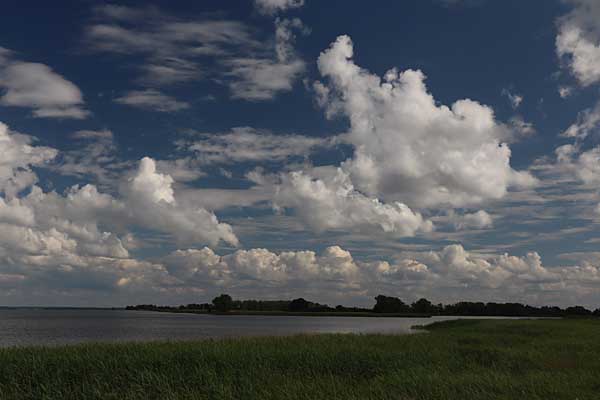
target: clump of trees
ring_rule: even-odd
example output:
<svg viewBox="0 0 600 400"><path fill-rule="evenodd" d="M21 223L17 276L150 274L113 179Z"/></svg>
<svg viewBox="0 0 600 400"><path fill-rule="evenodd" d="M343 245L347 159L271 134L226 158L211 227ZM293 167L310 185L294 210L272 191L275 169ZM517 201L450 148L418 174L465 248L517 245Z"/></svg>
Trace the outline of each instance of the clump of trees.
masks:
<svg viewBox="0 0 600 400"><path fill-rule="evenodd" d="M563 317L600 317L600 308L592 311L580 306L574 306L563 309L555 306L548 306L536 307L519 303L471 302L464 301L452 304L434 304L423 297L409 305L397 297L379 295L375 297L375 305L371 309L338 305L334 308L327 305L309 301L303 298L298 298L291 300L234 300L229 294L221 294L213 299L211 303L191 304L174 307L145 304L125 307L130 310L168 311L173 312L217 312L224 313L234 311L283 312L372 312L385 314L482 316Z"/></svg>
<svg viewBox="0 0 600 400"><path fill-rule="evenodd" d="M376 303L374 307L373 306L373 311L379 313L407 313L411 311L411 307L403 302L403 301L396 297L385 296L383 295L379 295L375 297Z"/></svg>
<svg viewBox="0 0 600 400"><path fill-rule="evenodd" d="M290 301L286 300L233 300L228 294L222 294L213 299L212 304L214 310L219 312L238 311L278 311L301 312L335 311L326 305L308 301L303 298L298 298Z"/></svg>
<svg viewBox="0 0 600 400"><path fill-rule="evenodd" d="M215 310L221 312L225 312L229 311L233 308L233 304L234 302L231 296L230 296L226 294L221 294L221 295L214 298L212 302L213 306Z"/></svg>
<svg viewBox="0 0 600 400"><path fill-rule="evenodd" d="M193 304L181 305L177 307L167 306L162 306L151 304L130 305L125 307L126 310L134 310L157 311L173 312L178 311L196 311L207 312L213 309L213 305L208 303L204 303L200 304L192 303Z"/></svg>
<svg viewBox="0 0 600 400"><path fill-rule="evenodd" d="M372 311L382 313L409 313L439 315L478 316L512 316L567 317L588 317L593 316L600 317L600 308L593 311L587 309L581 306L575 306L564 309L554 306L546 306L538 307L526 305L520 303L470 302L465 301L447 305L439 304L434 304L423 297L410 305L408 305L398 298L380 295L375 298L376 303Z"/></svg>

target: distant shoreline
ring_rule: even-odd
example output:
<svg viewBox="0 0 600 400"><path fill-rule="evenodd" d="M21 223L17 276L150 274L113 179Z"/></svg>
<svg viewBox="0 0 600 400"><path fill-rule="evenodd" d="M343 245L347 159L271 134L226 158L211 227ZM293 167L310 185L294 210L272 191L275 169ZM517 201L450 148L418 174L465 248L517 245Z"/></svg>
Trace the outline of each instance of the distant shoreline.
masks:
<svg viewBox="0 0 600 400"><path fill-rule="evenodd" d="M331 312L327 311L321 312L302 312L280 311L230 311L226 312L195 310L178 310L180 309L164 310L157 309L153 310L145 309L143 310L126 310L129 311L145 311L171 313L196 314L224 316L293 316L338 317L371 317L394 318L429 318L433 316L430 314L398 313L355 312Z"/></svg>
<svg viewBox="0 0 600 400"><path fill-rule="evenodd" d="M349 307L339 304L334 307L307 300L301 297L289 300L277 300L235 299L227 294L221 294L213 299L211 303L193 303L176 306L164 306L153 304L128 305L124 309L177 313L208 314L230 316L236 315L243 316L324 316L328 317L427 318L434 316L523 317L564 317L573 318L600 317L600 308L593 311L589 310L582 306L571 306L564 309L556 306L534 306L518 303L506 303L461 301L453 304L435 304L425 298L421 298L413 303L407 303L396 297L383 295L379 295L374 298L376 303L370 308L354 306Z"/></svg>

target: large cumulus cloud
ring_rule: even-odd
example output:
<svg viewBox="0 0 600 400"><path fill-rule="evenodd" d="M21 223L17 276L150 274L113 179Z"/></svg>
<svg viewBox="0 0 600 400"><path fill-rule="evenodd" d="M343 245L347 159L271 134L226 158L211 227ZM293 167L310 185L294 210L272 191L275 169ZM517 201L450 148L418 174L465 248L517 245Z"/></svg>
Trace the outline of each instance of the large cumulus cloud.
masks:
<svg viewBox="0 0 600 400"><path fill-rule="evenodd" d="M471 208L504 197L510 188L530 187L536 184L535 178L527 172L515 171L510 165L511 152L507 143L519 134L512 125L497 121L491 108L469 99L459 100L450 106L440 105L427 90L423 72L416 70L389 70L382 78L356 65L353 60L353 44L349 36L341 36L318 57L318 68L325 81L313 84L318 102L325 110L328 117L341 116L349 119L350 131L336 139L354 146L354 155L340 164L281 174L274 201L279 208L292 208L307 225L320 231L339 228L364 230L371 229L408 236L431 231L434 226L421 212L440 209L451 212L455 229L489 227L492 223L491 217L483 210L461 216L451 211L454 207Z"/></svg>
<svg viewBox="0 0 600 400"><path fill-rule="evenodd" d="M490 199L499 199L505 195L509 187L533 184L533 178L526 173L513 170L510 166L510 149L505 142L511 135L509 127L496 121L491 108L469 99L459 100L450 106L439 105L424 85L425 76L420 70L407 70L402 72L392 69L381 78L359 67L353 60L353 44L349 36L340 36L318 59L319 70L329 84L316 83L321 103L331 115L340 114L348 118L350 123L348 141L355 146L355 155L342 165L358 189L387 201L400 201L416 207L445 205L458 206L477 204Z"/></svg>

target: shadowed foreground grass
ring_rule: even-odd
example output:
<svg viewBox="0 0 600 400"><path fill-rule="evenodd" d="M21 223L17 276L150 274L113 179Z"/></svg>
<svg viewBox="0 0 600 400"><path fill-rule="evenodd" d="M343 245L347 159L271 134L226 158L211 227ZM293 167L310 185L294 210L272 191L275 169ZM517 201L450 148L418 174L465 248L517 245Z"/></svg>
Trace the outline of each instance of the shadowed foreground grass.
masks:
<svg viewBox="0 0 600 400"><path fill-rule="evenodd" d="M207 341L191 343L97 344L55 348L0 349L0 399L120 399L427 399L600 399L600 320L465 320L433 324L425 334L401 336L377 335L325 335Z"/></svg>

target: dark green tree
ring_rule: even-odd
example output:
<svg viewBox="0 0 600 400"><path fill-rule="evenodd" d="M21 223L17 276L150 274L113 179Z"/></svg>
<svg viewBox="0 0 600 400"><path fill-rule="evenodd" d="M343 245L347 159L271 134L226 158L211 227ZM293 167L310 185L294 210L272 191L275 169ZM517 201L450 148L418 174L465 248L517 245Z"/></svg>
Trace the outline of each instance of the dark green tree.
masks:
<svg viewBox="0 0 600 400"><path fill-rule="evenodd" d="M289 305L289 311L296 312L307 311L311 306L313 304L303 298L298 298L293 300L292 300Z"/></svg>
<svg viewBox="0 0 600 400"><path fill-rule="evenodd" d="M373 309L374 312L383 313L406 313L410 312L410 307L401 300L399 298L381 295L377 295L379 296L375 297L376 303Z"/></svg>
<svg viewBox="0 0 600 400"><path fill-rule="evenodd" d="M232 297L226 294L222 294L219 296L215 297L212 301L212 303L215 309L220 312L226 312L231 310L233 306L233 301Z"/></svg>
<svg viewBox="0 0 600 400"><path fill-rule="evenodd" d="M417 301L413 303L411 307L413 312L417 313L428 314L432 314L436 312L436 306L434 305L428 300L424 298L422 298Z"/></svg>
<svg viewBox="0 0 600 400"><path fill-rule="evenodd" d="M592 315L592 312L582 306L573 306L571 307L567 307L565 311L567 315L574 316L588 316Z"/></svg>

